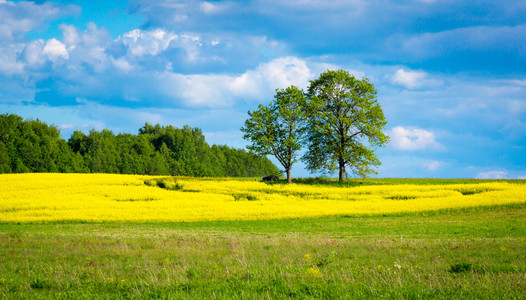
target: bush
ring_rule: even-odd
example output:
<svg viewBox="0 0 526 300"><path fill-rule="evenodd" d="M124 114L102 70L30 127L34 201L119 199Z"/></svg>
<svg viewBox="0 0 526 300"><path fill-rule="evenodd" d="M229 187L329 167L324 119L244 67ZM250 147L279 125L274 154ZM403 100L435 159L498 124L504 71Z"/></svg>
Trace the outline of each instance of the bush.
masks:
<svg viewBox="0 0 526 300"><path fill-rule="evenodd" d="M463 262L461 263L454 264L450 266L450 272L453 273L458 273L467 272L471 271L472 267L472 265L471 263Z"/></svg>

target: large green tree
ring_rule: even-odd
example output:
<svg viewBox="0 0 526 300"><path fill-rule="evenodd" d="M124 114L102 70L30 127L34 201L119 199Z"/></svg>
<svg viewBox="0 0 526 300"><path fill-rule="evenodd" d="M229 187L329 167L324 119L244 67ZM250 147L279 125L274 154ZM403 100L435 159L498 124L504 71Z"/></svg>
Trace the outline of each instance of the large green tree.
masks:
<svg viewBox="0 0 526 300"><path fill-rule="evenodd" d="M303 158L309 170L330 172L339 171L339 181L344 181L346 172L350 172L364 177L372 173L376 173L373 167L382 164L374 153L375 147L384 146L390 138L383 131L387 123L382 109L377 100L377 91L372 83L366 78L359 80L344 70L332 71L328 70L320 75L318 79L312 80L308 89L308 101L305 107L308 122L306 138L308 149Z"/></svg>
<svg viewBox="0 0 526 300"><path fill-rule="evenodd" d="M297 160L297 154L301 147L302 125L304 120L303 109L305 98L302 90L294 86L291 86L285 89L277 89L273 101L267 106L259 105L258 110L252 112L248 112L249 116L241 130L245 133L243 137L251 143L247 148L261 155L266 155L270 154L276 157L276 158L284 168L287 175L287 181L289 184L292 180L291 173L291 167Z"/></svg>

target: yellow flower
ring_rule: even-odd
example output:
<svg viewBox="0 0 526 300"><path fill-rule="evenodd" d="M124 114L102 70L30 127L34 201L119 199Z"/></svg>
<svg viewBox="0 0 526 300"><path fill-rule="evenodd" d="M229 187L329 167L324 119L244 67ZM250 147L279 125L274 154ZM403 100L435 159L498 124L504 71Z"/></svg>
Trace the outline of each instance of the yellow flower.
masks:
<svg viewBox="0 0 526 300"><path fill-rule="evenodd" d="M525 203L526 185L492 182L465 184L431 185L385 185L350 187L313 186L292 184L288 185L268 185L263 182L204 178L107 174L82 174L28 173L24 174L0 174L0 222L29 222L78 220L89 221L183 222L231 220L259 220L316 217L335 215L371 215L427 211L456 208ZM180 185L178 190L157 187L159 180L169 187ZM403 249L404 254L410 253L408 249Z"/></svg>
<svg viewBox="0 0 526 300"><path fill-rule="evenodd" d="M311 255L309 254L305 254L304 257L305 260L311 260Z"/></svg>
<svg viewBox="0 0 526 300"><path fill-rule="evenodd" d="M313 267L306 269L305 275L309 278L320 278L322 277L322 273L317 268Z"/></svg>

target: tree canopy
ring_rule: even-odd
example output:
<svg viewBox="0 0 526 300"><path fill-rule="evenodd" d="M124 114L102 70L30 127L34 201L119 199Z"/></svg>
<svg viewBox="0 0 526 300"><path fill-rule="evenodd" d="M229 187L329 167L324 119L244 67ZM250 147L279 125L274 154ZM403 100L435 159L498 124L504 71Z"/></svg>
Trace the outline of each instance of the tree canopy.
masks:
<svg viewBox="0 0 526 300"><path fill-rule="evenodd" d="M372 83L366 78L359 80L344 70L332 71L328 70L310 83L308 90L308 99L305 109L308 122L306 138L307 151L303 158L309 170L314 171L339 171L339 180L343 181L347 171L362 176L377 172L372 168L381 164L374 152L374 148L384 146L390 138L383 132L387 123L382 109L377 100L377 91Z"/></svg>
<svg viewBox="0 0 526 300"><path fill-rule="evenodd" d="M331 173L337 170L339 174L339 182L343 181L348 172L364 177L375 172L374 167L382 164L374 152L377 147L384 146L390 139L384 132L387 122L377 98L377 91L367 78L357 79L345 70L333 71L329 70L319 75L317 79L311 81L306 96L299 88L292 86L286 89L276 90L275 98L268 106L260 105L256 111L248 112L249 116L241 130L245 133L244 138L251 141L247 148L261 155L273 155L282 165L287 173L288 182L291 182L290 168L297 160L297 156L303 144L308 148L302 158L310 172L320 172Z"/></svg>
<svg viewBox="0 0 526 300"><path fill-rule="evenodd" d="M105 129L101 131L92 130L87 134L76 130L67 142L60 137L60 131L54 126L38 121L24 121L20 116L4 114L0 117L0 173L41 172L77 172L166 175L249 177L262 176L280 173L275 165L268 159L240 149L216 145L209 146L199 128L165 126L146 124L140 129L137 135L122 133L115 135L112 131Z"/></svg>
<svg viewBox="0 0 526 300"><path fill-rule="evenodd" d="M285 89L277 89L273 101L267 106L259 105L258 110L252 112L248 112L249 116L241 130L245 133L244 138L251 143L247 148L261 155L266 155L271 154L277 159L284 168L287 175L287 182L290 183L292 179L291 174L291 167L297 160L297 154L301 147L301 142L302 128L304 119L303 112L303 107L305 100L303 93L300 89L294 86L291 86Z"/></svg>

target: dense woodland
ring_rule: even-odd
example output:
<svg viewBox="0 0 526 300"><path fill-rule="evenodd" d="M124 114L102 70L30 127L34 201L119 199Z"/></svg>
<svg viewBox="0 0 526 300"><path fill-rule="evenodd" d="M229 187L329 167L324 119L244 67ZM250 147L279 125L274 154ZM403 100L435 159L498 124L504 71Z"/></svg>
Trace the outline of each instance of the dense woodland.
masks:
<svg viewBox="0 0 526 300"><path fill-rule="evenodd" d="M76 130L67 142L60 137L60 132L58 128L38 120L24 120L19 116L11 114L2 114L0 118L0 173L45 172L62 172L107 173L162 175L214 176L242 177L262 176L279 173L277 167L268 159L246 151L225 146L208 145L200 129L187 126L181 128L146 124L137 135L122 133L115 135L112 131L105 129L101 131L91 130L88 135Z"/></svg>

